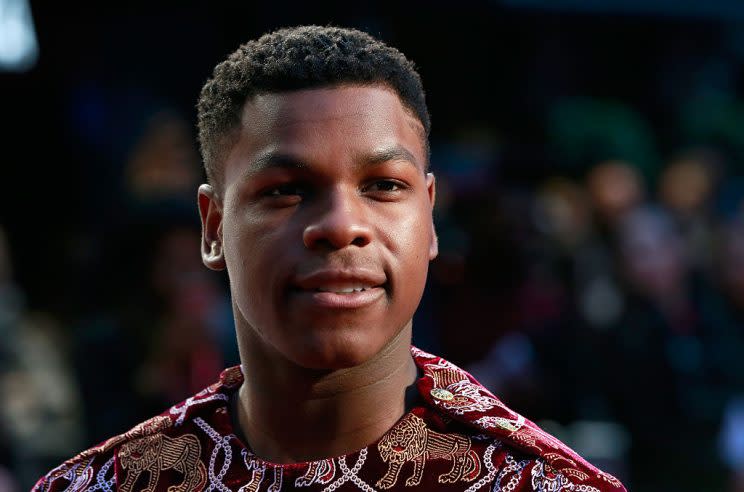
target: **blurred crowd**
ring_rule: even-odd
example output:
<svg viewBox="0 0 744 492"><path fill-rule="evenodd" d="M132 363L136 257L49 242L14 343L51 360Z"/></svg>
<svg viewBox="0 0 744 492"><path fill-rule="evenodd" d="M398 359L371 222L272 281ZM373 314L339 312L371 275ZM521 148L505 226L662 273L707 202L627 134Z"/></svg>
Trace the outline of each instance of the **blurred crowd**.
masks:
<svg viewBox="0 0 744 492"><path fill-rule="evenodd" d="M654 135L636 122L617 127L619 110L613 109L612 129L603 129L597 101L561 101L550 115L557 120L548 138L555 171L527 185L500 178L498 151L482 152L489 146L467 140L448 148L453 157L439 174L438 214L442 256L432 267L430 298L438 351L462 364L502 398L567 441L583 454L623 477L631 490L744 490L744 220L744 186L739 145L744 141L729 139L717 129L708 127L706 136L689 135L688 142L655 166L648 158ZM622 141L622 148L613 148L612 137ZM634 132L644 138L622 138Z"/></svg>
<svg viewBox="0 0 744 492"><path fill-rule="evenodd" d="M682 91L677 72L667 67L659 93L678 97L667 105L680 111L650 122L626 103L594 97L575 98L558 95L561 78L576 75L568 52L553 58L554 43L546 43L528 92L546 100L530 131L540 136L541 148L527 148L510 134L483 125L437 135L437 124L457 126L433 112L432 169L438 178L435 214L441 253L431 266L428 286L414 322L414 343L468 369L508 405L538 423L636 491L744 491L744 102L732 91L712 92L720 71L715 64L699 90ZM110 76L103 70L81 71L63 92L66 140L76 141L76 165L66 169L85 191L80 222L54 230L51 272L24 277L35 285L23 285L14 268L23 238L5 238L0 223L0 492L24 490L58 462L159 412L213 382L223 367L238 363L226 275L209 271L201 264L195 190L203 178L191 119L136 88L159 68L144 66L142 79ZM127 36L112 36L111 44L128 53ZM457 103L485 97L475 91L451 99ZM43 306L32 294L42 291L55 302ZM173 91L182 90L191 105L195 92L172 84ZM37 285L42 277L50 283L46 291ZM448 106L439 91L439 109ZM191 56L192 49L169 50Z"/></svg>

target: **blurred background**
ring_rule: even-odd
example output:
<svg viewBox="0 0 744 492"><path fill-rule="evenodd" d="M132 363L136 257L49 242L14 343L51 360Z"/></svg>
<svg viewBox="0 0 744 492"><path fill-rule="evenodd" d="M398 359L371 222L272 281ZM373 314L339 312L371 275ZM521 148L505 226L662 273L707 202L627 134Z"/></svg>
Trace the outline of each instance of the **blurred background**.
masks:
<svg viewBox="0 0 744 492"><path fill-rule="evenodd" d="M441 255L431 266L429 286L414 324L415 343L468 369L514 409L537 421L599 466L617 475L634 491L743 491L744 485L744 5L740 0L505 0L385 4L292 2L154 2L142 7L0 0L0 91L3 124L0 207L0 491L26 491L39 476L64 459L160 411L213 381L222 367L238 363L225 277L201 266L195 188L203 179L195 138L195 101L212 68L243 42L275 28L304 22L359 27L403 50L420 68L433 121L432 166L438 178L437 223Z"/></svg>

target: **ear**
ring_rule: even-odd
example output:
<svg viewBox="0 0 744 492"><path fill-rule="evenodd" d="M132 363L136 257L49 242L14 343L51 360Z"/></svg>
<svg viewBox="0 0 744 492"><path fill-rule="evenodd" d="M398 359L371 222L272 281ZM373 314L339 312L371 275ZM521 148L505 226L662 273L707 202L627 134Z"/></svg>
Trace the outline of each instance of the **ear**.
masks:
<svg viewBox="0 0 744 492"><path fill-rule="evenodd" d="M437 237L433 219L433 209L435 204L436 192L435 177L433 173L427 173L426 175L427 189L432 213L431 226L431 239L429 247L429 257L430 261L435 259L438 255L438 239Z"/></svg>
<svg viewBox="0 0 744 492"><path fill-rule="evenodd" d="M202 262L209 268L213 270L221 270L225 269L225 263L223 250L222 233L222 206L213 187L207 184L202 184L198 190L198 203L202 227L201 248Z"/></svg>

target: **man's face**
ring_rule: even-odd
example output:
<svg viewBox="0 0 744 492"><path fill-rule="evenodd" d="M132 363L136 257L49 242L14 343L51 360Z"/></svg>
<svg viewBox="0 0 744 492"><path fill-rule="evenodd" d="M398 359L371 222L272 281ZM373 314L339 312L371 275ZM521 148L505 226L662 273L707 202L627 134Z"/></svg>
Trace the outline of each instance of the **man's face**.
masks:
<svg viewBox="0 0 744 492"><path fill-rule="evenodd" d="M426 172L426 155L420 122L405 110L396 94L383 86L343 86L255 96L245 104L239 138L225 160L223 191L219 197L208 186L202 186L199 199L204 229L203 255L205 263L212 268L228 267L239 340L257 350L284 358L305 368L330 369L354 366L370 359L409 323L423 293L429 262L438 253L432 220L434 177Z"/></svg>

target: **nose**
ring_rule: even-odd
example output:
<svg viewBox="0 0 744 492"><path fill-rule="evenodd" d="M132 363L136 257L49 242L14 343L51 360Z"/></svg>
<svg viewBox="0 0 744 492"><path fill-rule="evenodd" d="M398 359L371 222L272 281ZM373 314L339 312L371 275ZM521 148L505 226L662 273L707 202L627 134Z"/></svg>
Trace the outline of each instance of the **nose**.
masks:
<svg viewBox="0 0 744 492"><path fill-rule="evenodd" d="M365 219L363 206L360 202L361 198L355 191L336 190L330 194L318 204L318 210L303 231L303 243L309 249L341 249L351 245L361 247L365 246L371 242L371 236L372 232L368 223Z"/></svg>

